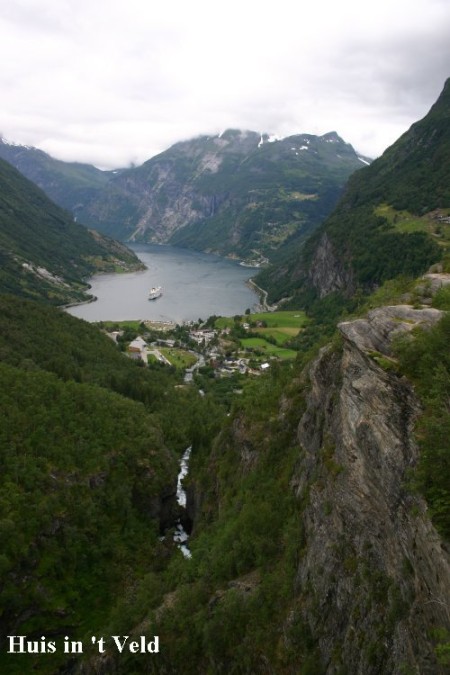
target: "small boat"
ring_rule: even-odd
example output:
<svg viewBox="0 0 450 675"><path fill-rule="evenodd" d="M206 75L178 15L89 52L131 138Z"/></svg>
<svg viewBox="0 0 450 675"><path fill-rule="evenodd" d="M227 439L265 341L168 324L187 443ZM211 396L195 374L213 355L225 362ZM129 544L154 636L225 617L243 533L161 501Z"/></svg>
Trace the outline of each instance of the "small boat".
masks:
<svg viewBox="0 0 450 675"><path fill-rule="evenodd" d="M152 287L149 292L148 299L152 300L156 299L162 295L162 287L158 286L159 287Z"/></svg>

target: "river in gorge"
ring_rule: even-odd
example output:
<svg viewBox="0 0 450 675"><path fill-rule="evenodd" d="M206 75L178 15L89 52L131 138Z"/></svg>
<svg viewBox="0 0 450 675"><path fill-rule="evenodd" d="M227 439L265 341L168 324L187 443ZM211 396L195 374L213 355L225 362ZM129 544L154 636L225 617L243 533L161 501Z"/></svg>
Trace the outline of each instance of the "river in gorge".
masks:
<svg viewBox="0 0 450 675"><path fill-rule="evenodd" d="M259 301L258 295L245 283L255 273L254 269L243 267L238 262L210 254L164 245L129 245L148 268L144 271L122 274L107 274L97 275L89 279L92 294L98 298L95 302L68 308L70 314L92 322L106 320L120 321L133 319L176 322L193 321L213 315L231 316L244 313L247 308L253 308ZM162 296L154 300L148 300L148 291L154 286L162 286Z"/></svg>

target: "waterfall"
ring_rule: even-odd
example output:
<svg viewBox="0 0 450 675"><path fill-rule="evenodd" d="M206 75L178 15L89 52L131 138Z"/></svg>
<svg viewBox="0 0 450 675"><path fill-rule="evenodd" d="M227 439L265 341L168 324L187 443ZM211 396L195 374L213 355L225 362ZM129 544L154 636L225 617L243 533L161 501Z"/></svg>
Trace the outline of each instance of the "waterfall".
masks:
<svg viewBox="0 0 450 675"><path fill-rule="evenodd" d="M178 476L176 497L179 505L184 508L186 507L186 493L183 488L182 483L188 472L189 468L189 461L192 449L190 445L185 451L180 462L180 470ZM174 540L177 544L185 558L191 558L191 553L186 543L188 541L189 537L184 528L179 517L177 521L174 536Z"/></svg>

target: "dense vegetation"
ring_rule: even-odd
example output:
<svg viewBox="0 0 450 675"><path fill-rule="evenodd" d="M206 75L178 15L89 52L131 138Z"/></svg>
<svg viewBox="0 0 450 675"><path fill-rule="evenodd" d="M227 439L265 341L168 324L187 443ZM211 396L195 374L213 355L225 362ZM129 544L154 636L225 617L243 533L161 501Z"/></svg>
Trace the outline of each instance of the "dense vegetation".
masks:
<svg viewBox="0 0 450 675"><path fill-rule="evenodd" d="M416 330L413 336L404 337L396 343L396 351L402 369L415 384L425 408L417 427L417 437L419 441L421 452L419 464L413 478L417 488L426 498L431 510L433 520L445 539L450 540L450 410L449 406L450 396L450 313L446 313L438 324L433 328ZM450 310L450 293L446 291L437 297L438 305L440 299L447 312Z"/></svg>
<svg viewBox="0 0 450 675"><path fill-rule="evenodd" d="M86 285L83 279L96 271L115 271L117 266L138 268L140 262L128 249L106 238L91 234L87 229L76 223L70 215L48 199L45 194L5 161L0 160L0 291L35 299L42 299L51 304L62 304L66 302L87 299Z"/></svg>
<svg viewBox="0 0 450 675"><path fill-rule="evenodd" d="M357 287L371 289L380 285L386 280L401 276L415 277L429 268L431 264L441 259L442 253L437 243L424 232L401 233L392 228L387 219L375 215L367 206L333 214L327 222L326 231L333 243L336 254L340 260L350 260ZM320 236L318 232L305 249L305 255L312 255ZM345 238L341 235L345 231Z"/></svg>
<svg viewBox="0 0 450 675"><path fill-rule="evenodd" d="M219 673L264 673L264 664L277 664L280 672L321 673L314 641L300 617L298 602L293 594L295 571L304 544L301 521L303 506L287 488L300 451L296 437L296 426L302 411L302 392L292 382L293 366L282 366L263 378L246 386L243 395L236 399L232 418L225 424L212 449L200 448L192 455L191 472L195 478L190 487L203 495L197 516L192 560L174 559L159 579L159 594L142 583L120 609L122 619L121 628L146 625L147 635L158 634L162 644L167 645L156 660L127 655L120 658L122 672ZM283 415L279 414L279 396L289 397L290 405ZM293 616L281 635L284 620L290 611Z"/></svg>
<svg viewBox="0 0 450 675"><path fill-rule="evenodd" d="M180 385L180 376L173 370L156 365L145 369L121 354L117 346L96 328L53 308L10 296L0 296L0 408L3 419L0 430L0 534L2 542L0 598L1 633L71 635L79 640L90 625L104 626L117 603L148 573L158 571L176 551L173 544L159 542L160 527L170 527L176 516L174 497L178 467L177 455L193 441L197 449L208 446L226 412L208 397L192 396L192 391ZM4 672L24 672L24 662L2 656L0 667ZM54 672L55 660L48 671Z"/></svg>
<svg viewBox="0 0 450 675"><path fill-rule="evenodd" d="M78 636L94 621L104 621L114 604L117 590L158 564L158 504L163 490L172 485L177 471L176 458L162 445L162 435L143 406L93 386L61 381L55 376L41 371L20 371L16 368L0 364L0 404L3 420L0 431L1 574L0 599L2 635L10 634L13 629L19 634L58 635L67 630Z"/></svg>

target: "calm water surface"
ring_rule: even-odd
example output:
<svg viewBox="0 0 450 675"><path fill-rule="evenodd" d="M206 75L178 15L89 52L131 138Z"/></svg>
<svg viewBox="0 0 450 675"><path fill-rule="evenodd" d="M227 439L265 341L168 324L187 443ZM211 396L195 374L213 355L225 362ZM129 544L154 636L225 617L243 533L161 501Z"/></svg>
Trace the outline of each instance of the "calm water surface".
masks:
<svg viewBox="0 0 450 675"><path fill-rule="evenodd" d="M252 308L258 301L258 296L244 284L256 271L242 266L235 262L212 255L169 246L144 245L129 246L148 267L145 271L126 274L111 274L94 276L89 281L92 287L91 293L99 299L95 302L70 308L68 312L73 315L90 321L140 319L178 322L208 318L212 314L227 316L243 313L246 308ZM149 289L154 286L163 286L163 296L150 302L147 298Z"/></svg>

